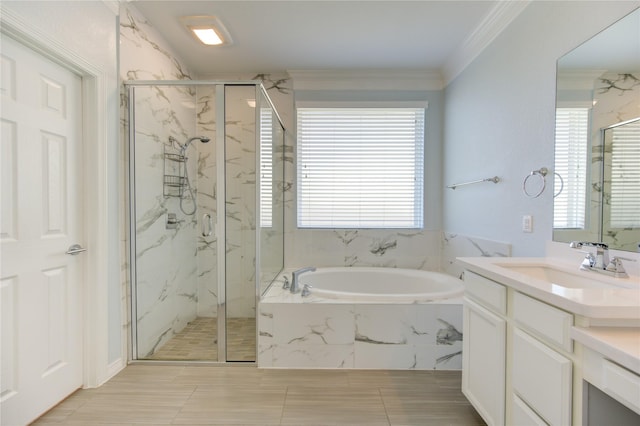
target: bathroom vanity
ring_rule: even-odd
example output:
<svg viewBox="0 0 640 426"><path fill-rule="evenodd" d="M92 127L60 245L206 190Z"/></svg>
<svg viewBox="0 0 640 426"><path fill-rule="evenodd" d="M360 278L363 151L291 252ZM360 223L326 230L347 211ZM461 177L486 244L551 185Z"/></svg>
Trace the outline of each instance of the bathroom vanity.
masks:
<svg viewBox="0 0 640 426"><path fill-rule="evenodd" d="M464 327L462 391L489 425L579 425L598 424L599 419L607 419L607 424L640 424L640 278L633 276L626 278L614 278L591 271L579 271L578 266L547 258L458 258L465 269Z"/></svg>

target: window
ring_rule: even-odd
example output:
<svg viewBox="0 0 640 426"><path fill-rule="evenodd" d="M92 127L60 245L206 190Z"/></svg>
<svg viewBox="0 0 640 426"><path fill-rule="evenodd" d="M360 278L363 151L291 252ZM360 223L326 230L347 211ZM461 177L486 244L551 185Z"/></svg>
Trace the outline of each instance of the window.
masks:
<svg viewBox="0 0 640 426"><path fill-rule="evenodd" d="M423 224L424 134L425 108L297 108L297 120L298 226L304 228L421 228Z"/></svg>
<svg viewBox="0 0 640 426"><path fill-rule="evenodd" d="M611 153L610 200L611 228L640 228L640 120L639 120L612 128L612 135Z"/></svg>
<svg viewBox="0 0 640 426"><path fill-rule="evenodd" d="M589 132L589 108L557 108L556 116L555 172L560 175L563 181L562 191L554 199L554 228L575 229L584 229L586 219L587 179L588 140ZM559 187L559 180L555 182Z"/></svg>

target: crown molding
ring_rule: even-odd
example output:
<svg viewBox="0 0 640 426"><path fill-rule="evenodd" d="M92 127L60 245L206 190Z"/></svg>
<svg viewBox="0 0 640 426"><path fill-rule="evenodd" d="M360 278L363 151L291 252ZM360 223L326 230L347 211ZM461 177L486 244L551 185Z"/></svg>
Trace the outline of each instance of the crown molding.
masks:
<svg viewBox="0 0 640 426"><path fill-rule="evenodd" d="M294 90L440 90L444 88L444 84L441 73L436 70L423 69L423 70L287 70L292 80Z"/></svg>
<svg viewBox="0 0 640 426"><path fill-rule="evenodd" d="M465 40L447 60L442 69L445 86L455 79L486 47L490 45L493 41L529 4L533 0L499 0L493 8L481 22L469 35Z"/></svg>

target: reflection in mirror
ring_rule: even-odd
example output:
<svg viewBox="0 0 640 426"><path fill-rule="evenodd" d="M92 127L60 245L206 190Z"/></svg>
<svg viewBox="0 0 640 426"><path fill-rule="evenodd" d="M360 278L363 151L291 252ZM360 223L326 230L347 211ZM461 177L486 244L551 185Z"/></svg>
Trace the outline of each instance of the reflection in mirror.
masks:
<svg viewBox="0 0 640 426"><path fill-rule="evenodd" d="M640 240L640 117L610 127L603 130L604 150L603 209L603 228L605 233L602 238L610 245L622 250L637 251Z"/></svg>
<svg viewBox="0 0 640 426"><path fill-rule="evenodd" d="M613 249L636 251L640 242L640 157L637 139L633 142L615 137L639 125L620 126L640 116L640 8L630 14L558 60L557 85L555 170L556 174L554 206L554 241L567 242L575 240L590 241L604 241Z"/></svg>

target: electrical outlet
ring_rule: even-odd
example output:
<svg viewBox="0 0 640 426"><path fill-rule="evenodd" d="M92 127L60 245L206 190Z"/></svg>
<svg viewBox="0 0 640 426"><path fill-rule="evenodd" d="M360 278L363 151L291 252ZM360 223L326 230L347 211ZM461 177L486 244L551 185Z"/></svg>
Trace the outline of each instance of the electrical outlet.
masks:
<svg viewBox="0 0 640 426"><path fill-rule="evenodd" d="M526 233L531 233L533 230L532 216L530 215L524 215L522 218L522 231Z"/></svg>

